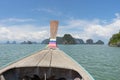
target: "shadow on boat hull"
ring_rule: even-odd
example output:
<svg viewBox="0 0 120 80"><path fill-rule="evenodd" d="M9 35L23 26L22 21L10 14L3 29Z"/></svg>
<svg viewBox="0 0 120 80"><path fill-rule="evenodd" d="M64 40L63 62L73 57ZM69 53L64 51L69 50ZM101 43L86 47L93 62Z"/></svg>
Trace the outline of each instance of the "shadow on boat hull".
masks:
<svg viewBox="0 0 120 80"><path fill-rule="evenodd" d="M81 80L82 79L81 75L77 72L69 69L56 68L50 67L22 67L18 68L15 68L8 70L2 74L1 73L0 80L24 80L26 79L22 79L26 77L33 79L31 78L35 78L33 77L35 76L39 77L39 80L74 80L75 78L79 78Z"/></svg>

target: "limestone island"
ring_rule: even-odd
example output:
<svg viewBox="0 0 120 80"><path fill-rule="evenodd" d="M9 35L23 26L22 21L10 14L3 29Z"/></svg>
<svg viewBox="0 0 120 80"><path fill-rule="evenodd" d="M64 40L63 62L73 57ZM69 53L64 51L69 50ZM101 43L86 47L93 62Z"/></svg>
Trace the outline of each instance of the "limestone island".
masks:
<svg viewBox="0 0 120 80"><path fill-rule="evenodd" d="M72 37L70 34L66 34L62 37L57 37L57 44L86 44L90 45L88 44L93 45L94 44L99 45L103 45L105 43L101 40L96 41L98 42L94 42L93 39L87 39L85 43L83 40L84 39L80 39ZM41 44L48 44L49 43L49 39L46 39L42 41Z"/></svg>
<svg viewBox="0 0 120 80"><path fill-rule="evenodd" d="M120 47L120 30L119 33L113 34L109 41L108 45L111 46L113 46Z"/></svg>

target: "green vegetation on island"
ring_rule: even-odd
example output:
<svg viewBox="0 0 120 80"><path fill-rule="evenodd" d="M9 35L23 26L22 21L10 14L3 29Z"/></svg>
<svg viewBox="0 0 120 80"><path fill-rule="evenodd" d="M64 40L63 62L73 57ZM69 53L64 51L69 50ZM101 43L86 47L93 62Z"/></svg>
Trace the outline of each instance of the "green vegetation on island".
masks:
<svg viewBox="0 0 120 80"><path fill-rule="evenodd" d="M84 39L73 38L70 34L66 34L62 37L57 37L57 44L98 44L103 45L105 43L101 40L97 40L99 41L95 42L91 39L87 39L85 43L83 40ZM42 44L48 44L49 43L49 39L46 39L42 41Z"/></svg>
<svg viewBox="0 0 120 80"><path fill-rule="evenodd" d="M120 47L120 31L119 33L113 34L113 35L110 39L110 40L108 44L110 45L108 46L115 46Z"/></svg>
<svg viewBox="0 0 120 80"><path fill-rule="evenodd" d="M105 43L101 40L99 40L95 42L94 41L93 39L88 39L85 41L82 39L71 37L73 36L69 34L65 34L63 37L59 37L55 38L57 39L57 44L86 44L90 45L88 44L92 45L96 44L97 45L102 45ZM49 39L46 39L42 41L42 42L30 41L31 40L19 42L13 41L6 41L5 45L6 44L41 44L39 43L44 44L49 44Z"/></svg>
<svg viewBox="0 0 120 80"><path fill-rule="evenodd" d="M75 41L75 39L69 34L65 34L63 37L63 44L76 44Z"/></svg>

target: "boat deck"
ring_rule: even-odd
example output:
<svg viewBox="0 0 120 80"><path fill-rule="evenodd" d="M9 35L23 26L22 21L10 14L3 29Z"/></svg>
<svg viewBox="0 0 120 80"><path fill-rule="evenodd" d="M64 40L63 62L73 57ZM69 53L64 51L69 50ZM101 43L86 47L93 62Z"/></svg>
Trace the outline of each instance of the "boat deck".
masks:
<svg viewBox="0 0 120 80"><path fill-rule="evenodd" d="M33 74L37 74L39 77L43 77L41 76L46 75L46 79L47 78L54 75L55 76L57 77L55 78L60 78L60 76L66 78L67 80L71 78L71 80L72 80L77 77L81 78L79 79L88 80L93 80L93 78L89 75L90 74L86 72L88 71L85 71L83 67L82 67L78 64L71 58L62 51L57 48L55 49L47 48L45 49L40 51L30 56L20 60L0 70L0 74L3 75L0 77L4 78L2 77L7 78L4 80L12 80L8 78L9 76L9 74L13 74L12 77L15 76L20 78L18 79L11 79L14 80L19 80L24 76L27 74L27 75L32 76ZM1 80L3 80L2 78Z"/></svg>

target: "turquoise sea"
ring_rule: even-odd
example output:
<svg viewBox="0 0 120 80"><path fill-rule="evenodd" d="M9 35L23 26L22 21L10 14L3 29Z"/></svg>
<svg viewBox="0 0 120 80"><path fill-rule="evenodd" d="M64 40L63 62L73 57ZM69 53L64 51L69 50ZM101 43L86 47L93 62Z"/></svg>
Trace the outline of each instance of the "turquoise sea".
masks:
<svg viewBox="0 0 120 80"><path fill-rule="evenodd" d="M93 76L95 80L120 80L120 48L116 47L110 47L106 45L58 45L61 50L63 50L63 51L74 59L81 65ZM0 48L0 68L1 68L9 64L26 56L33 54L38 51L44 48L47 45L35 44L30 45L16 44L10 44L2 45L1 43Z"/></svg>

